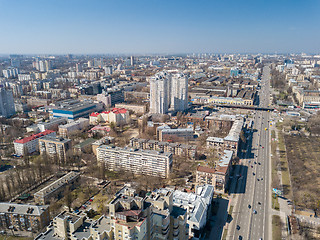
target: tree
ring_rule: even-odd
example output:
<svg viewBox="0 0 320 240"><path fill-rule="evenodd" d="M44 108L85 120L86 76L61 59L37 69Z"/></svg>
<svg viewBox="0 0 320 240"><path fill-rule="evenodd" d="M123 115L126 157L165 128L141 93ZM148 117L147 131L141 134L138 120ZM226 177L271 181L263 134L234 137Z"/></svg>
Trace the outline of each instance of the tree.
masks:
<svg viewBox="0 0 320 240"><path fill-rule="evenodd" d="M71 191L69 187L68 185L65 191L65 203L67 206L70 213L71 211L71 207L73 200L72 192Z"/></svg>

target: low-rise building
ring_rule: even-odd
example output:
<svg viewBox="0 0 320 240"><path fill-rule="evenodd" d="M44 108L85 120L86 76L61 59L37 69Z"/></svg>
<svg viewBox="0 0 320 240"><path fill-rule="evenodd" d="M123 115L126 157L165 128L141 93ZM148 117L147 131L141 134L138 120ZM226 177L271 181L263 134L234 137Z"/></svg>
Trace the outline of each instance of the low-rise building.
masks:
<svg viewBox="0 0 320 240"><path fill-rule="evenodd" d="M14 141L14 147L16 155L21 156L35 152L39 150L39 139L45 136L51 136L55 137L57 133L51 130L45 130L45 131L26 137L22 139L18 139Z"/></svg>
<svg viewBox="0 0 320 240"><path fill-rule="evenodd" d="M194 159L196 155L196 151L197 147L194 145L183 144L177 143L162 142L153 140L150 140L138 138L131 138L130 141L130 146L134 148L145 149L150 150L154 150L168 152L172 153L174 155L183 156L187 156L193 159Z"/></svg>
<svg viewBox="0 0 320 240"><path fill-rule="evenodd" d="M157 136L159 141L167 141L172 142L181 141L185 141L192 140L194 136L193 128L182 128L172 129L168 126L166 125L162 126L159 126L157 129Z"/></svg>
<svg viewBox="0 0 320 240"><path fill-rule="evenodd" d="M55 200L59 199L63 197L63 193L68 185L70 189L74 189L78 184L79 183L80 173L72 171L50 184L34 194L34 196L36 203L41 204L45 204L49 203L53 200Z"/></svg>
<svg viewBox="0 0 320 240"><path fill-rule="evenodd" d="M18 204L14 203L0 202L0 229L10 229L14 231L21 231L38 232L42 229L49 224L50 220L49 205L38 205Z"/></svg>
<svg viewBox="0 0 320 240"><path fill-rule="evenodd" d="M130 171L136 174L144 174L164 178L168 178L172 165L172 154L167 152L163 152L151 150L145 150L129 148L124 148L116 147L108 145L102 145L97 148L97 160L101 163L106 164L108 168L113 171L121 170Z"/></svg>
<svg viewBox="0 0 320 240"><path fill-rule="evenodd" d="M54 131L58 130L58 126L62 124L66 124L67 122L67 118L53 118L55 119L51 119L50 121L38 123L37 126L41 132L47 130L56 130Z"/></svg>
<svg viewBox="0 0 320 240"><path fill-rule="evenodd" d="M104 111L100 113L95 112L91 114L90 114L89 118L90 120L90 124L94 125L100 123L114 123L117 125L123 124L127 124L129 121L129 112L124 108L114 108L110 111Z"/></svg>
<svg viewBox="0 0 320 240"><path fill-rule="evenodd" d="M105 145L114 144L115 140L115 138L114 137L106 136L92 143L92 150L95 155L97 155L97 148L102 145Z"/></svg>
<svg viewBox="0 0 320 240"><path fill-rule="evenodd" d="M145 114L147 112L146 105L129 104L123 103L117 103L119 104L115 104L115 108L124 108L128 110L132 111L136 113Z"/></svg>
<svg viewBox="0 0 320 240"><path fill-rule="evenodd" d="M67 157L67 153L71 148L71 140L69 139L65 139L62 137L45 136L39 139L39 146L40 154L46 154L51 158L56 158L62 161L66 162Z"/></svg>
<svg viewBox="0 0 320 240"><path fill-rule="evenodd" d="M221 153L225 150L230 150L234 152L234 154L238 154L238 148L240 137L240 133L241 133L244 121L243 118L239 118L234 121L232 126L227 136L223 138L215 137L208 137L206 141L207 143L207 147L211 147L215 149L220 153Z"/></svg>
<svg viewBox="0 0 320 240"><path fill-rule="evenodd" d="M89 119L85 118L79 118L78 120L70 122L70 123L64 125L60 125L59 128L59 135L65 137L69 136L73 134L77 131L79 131L89 126Z"/></svg>
<svg viewBox="0 0 320 240"><path fill-rule="evenodd" d="M58 102L52 109L52 115L54 118L63 117L74 120L78 119L82 117L87 117L98 107L97 104L90 100L85 100L81 101L77 100L65 100L67 101Z"/></svg>
<svg viewBox="0 0 320 240"><path fill-rule="evenodd" d="M196 175L196 183L199 184L210 184L214 186L216 190L223 191L225 191L229 181L229 177L232 166L233 152L231 151L225 150L223 155L218 162L215 168L211 168L206 166L200 166L200 164L197 168Z"/></svg>

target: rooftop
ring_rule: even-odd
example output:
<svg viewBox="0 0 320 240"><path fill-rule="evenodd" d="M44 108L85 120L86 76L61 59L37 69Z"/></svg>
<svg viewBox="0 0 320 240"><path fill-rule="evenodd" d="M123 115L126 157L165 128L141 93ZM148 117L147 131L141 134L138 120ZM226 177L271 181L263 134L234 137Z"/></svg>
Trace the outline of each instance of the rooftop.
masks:
<svg viewBox="0 0 320 240"><path fill-rule="evenodd" d="M42 205L36 206L38 205L19 204L14 203L0 202L0 214L3 213L20 214L36 216L39 216L50 206L46 205Z"/></svg>
<svg viewBox="0 0 320 240"><path fill-rule="evenodd" d="M37 134L34 134L30 136L26 137L22 139L18 139L13 142L17 143L21 143L23 144L36 139L47 135L55 132L51 130L46 130Z"/></svg>

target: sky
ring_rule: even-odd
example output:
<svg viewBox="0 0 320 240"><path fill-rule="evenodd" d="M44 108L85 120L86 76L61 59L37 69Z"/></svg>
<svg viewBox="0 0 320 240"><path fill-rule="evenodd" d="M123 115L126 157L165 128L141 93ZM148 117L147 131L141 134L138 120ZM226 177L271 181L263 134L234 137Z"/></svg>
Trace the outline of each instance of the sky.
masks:
<svg viewBox="0 0 320 240"><path fill-rule="evenodd" d="M0 0L0 54L138 54L211 53L320 53L320 0L195 0L191 1L187 0Z"/></svg>

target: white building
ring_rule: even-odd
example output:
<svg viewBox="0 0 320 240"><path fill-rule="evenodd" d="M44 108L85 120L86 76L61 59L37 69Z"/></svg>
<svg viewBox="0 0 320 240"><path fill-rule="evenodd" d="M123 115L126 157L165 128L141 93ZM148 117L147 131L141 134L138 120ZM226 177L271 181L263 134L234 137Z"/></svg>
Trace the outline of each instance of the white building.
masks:
<svg viewBox="0 0 320 240"><path fill-rule="evenodd" d="M40 131L41 132L47 130L55 130L53 129L58 128L58 126L62 124L66 124L67 122L67 118L66 118L60 117L62 118L56 118L49 120L51 121L46 122L42 122L37 124L37 126Z"/></svg>
<svg viewBox="0 0 320 240"><path fill-rule="evenodd" d="M177 74L172 74L171 87L171 101L170 108L174 111L185 111L188 105L188 78L182 73L175 73Z"/></svg>
<svg viewBox="0 0 320 240"><path fill-rule="evenodd" d="M79 118L78 120L70 122L70 123L64 125L60 125L59 128L59 135L65 137L69 136L69 135L74 133L75 132L79 130L81 130L86 127L89 126L89 119L85 118Z"/></svg>
<svg viewBox="0 0 320 240"><path fill-rule="evenodd" d="M3 76L6 78L13 78L17 77L19 73L19 69L17 68L8 67L10 68L3 70Z"/></svg>
<svg viewBox="0 0 320 240"><path fill-rule="evenodd" d="M100 113L95 112L91 114L90 114L89 118L90 120L90 124L94 125L99 123L102 122L114 123L117 125L123 124L127 124L129 121L129 112L124 108L114 108L110 111L104 111Z"/></svg>
<svg viewBox="0 0 320 240"><path fill-rule="evenodd" d="M151 150L145 150L128 148L124 148L116 147L108 145L102 145L97 148L97 160L106 164L111 171L120 170L131 171L136 174L144 174L154 176L158 176L164 178L168 178L172 164L172 154L167 152L162 152Z"/></svg>
<svg viewBox="0 0 320 240"><path fill-rule="evenodd" d="M186 76L182 73L176 72L170 73L163 71L158 73L154 76L150 78L150 113L157 113L164 114L168 112L169 108L173 111L183 111L187 108L188 98L188 80Z"/></svg>
<svg viewBox="0 0 320 240"><path fill-rule="evenodd" d="M171 77L167 72L163 71L163 72L158 73L153 77L150 78L150 111L151 113L155 113L166 114L168 111L170 98L169 85L171 81Z"/></svg>
<svg viewBox="0 0 320 240"><path fill-rule="evenodd" d="M21 156L34 152L39 150L39 138L43 137L44 136L51 136L55 137L56 136L56 132L49 130L45 130L45 131L26 137L22 139L18 139L14 141L14 146L16 155Z"/></svg>

